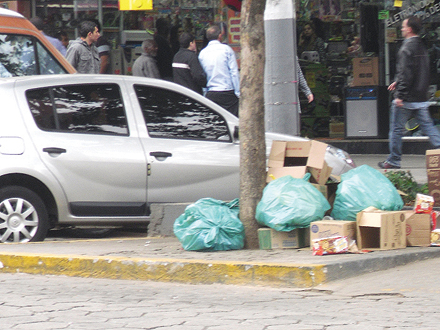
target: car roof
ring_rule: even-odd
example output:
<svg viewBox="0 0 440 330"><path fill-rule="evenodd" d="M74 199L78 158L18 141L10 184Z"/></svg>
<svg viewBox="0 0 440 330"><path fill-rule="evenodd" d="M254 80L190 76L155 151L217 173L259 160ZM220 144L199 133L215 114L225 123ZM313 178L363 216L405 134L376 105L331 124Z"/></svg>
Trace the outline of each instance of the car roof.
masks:
<svg viewBox="0 0 440 330"><path fill-rule="evenodd" d="M19 13L8 9L2 8L0 8L0 16L7 16L23 18L25 17Z"/></svg>

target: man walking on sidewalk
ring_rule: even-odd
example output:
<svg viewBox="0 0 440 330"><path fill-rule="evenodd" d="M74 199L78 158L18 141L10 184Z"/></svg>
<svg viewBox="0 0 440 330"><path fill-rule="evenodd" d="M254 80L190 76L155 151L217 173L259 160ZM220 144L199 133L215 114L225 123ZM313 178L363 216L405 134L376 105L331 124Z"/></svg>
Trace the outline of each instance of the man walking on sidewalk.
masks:
<svg viewBox="0 0 440 330"><path fill-rule="evenodd" d="M440 134L434 124L429 112L428 94L430 69L429 60L429 56L423 42L419 36L422 26L420 18L412 16L403 21L401 29L404 40L402 45L397 54L396 77L395 81L387 89L394 92L394 99L391 106L390 123L389 142L390 154L386 160L378 163L378 166L383 169L400 169L401 165L402 147L402 139L405 129L405 124L413 114L420 126L423 134L429 136L431 144L436 148L440 148Z"/></svg>

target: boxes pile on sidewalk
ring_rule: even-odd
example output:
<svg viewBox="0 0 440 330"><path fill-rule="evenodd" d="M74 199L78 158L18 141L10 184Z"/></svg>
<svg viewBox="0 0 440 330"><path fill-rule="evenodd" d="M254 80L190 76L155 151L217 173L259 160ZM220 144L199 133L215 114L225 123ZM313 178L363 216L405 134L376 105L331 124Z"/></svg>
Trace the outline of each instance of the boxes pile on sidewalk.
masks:
<svg viewBox="0 0 440 330"><path fill-rule="evenodd" d="M434 202L440 206L440 151L431 149L427 154L427 161L428 179L431 197L418 194L414 210L402 210L403 203L394 209L379 209L373 205L354 212L354 218L332 220L332 209L326 211L323 217L310 222L308 226L300 226L290 231L280 231L273 228L269 225L258 230L260 249L297 248L310 247L315 255L320 255L352 252L357 253L381 250L401 249L410 246L440 246L440 230L435 229L437 213L433 210ZM309 173L311 184L322 193L333 208L335 199L338 192L337 188L340 183L339 178L330 178L332 170L324 160L327 144L315 141L274 141L272 147L268 164L267 183L272 183L277 179L288 175L300 179Z"/></svg>

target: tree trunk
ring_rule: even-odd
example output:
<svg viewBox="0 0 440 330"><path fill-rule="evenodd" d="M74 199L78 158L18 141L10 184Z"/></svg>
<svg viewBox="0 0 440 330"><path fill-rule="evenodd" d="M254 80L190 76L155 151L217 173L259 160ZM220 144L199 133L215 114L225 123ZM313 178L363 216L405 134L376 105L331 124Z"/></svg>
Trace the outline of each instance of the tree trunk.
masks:
<svg viewBox="0 0 440 330"><path fill-rule="evenodd" d="M262 191L265 185L266 169L266 153L264 119L264 75L265 53L264 30L264 18L265 0L245 0L242 5L241 18L241 58L240 81L241 91L239 117L240 125L240 218L245 228L246 237L245 248L252 249L259 248L257 230L259 226L255 219L255 209L262 196Z"/></svg>

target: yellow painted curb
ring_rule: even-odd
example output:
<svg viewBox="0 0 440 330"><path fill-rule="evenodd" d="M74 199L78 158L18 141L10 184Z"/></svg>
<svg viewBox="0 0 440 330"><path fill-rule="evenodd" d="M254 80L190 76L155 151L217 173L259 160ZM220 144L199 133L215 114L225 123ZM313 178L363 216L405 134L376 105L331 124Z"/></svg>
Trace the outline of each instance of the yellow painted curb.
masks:
<svg viewBox="0 0 440 330"><path fill-rule="evenodd" d="M156 259L90 256L68 255L46 255L11 253L0 253L0 272L7 273L23 273L61 275L83 277L158 281L187 283L192 284L210 284L217 283L228 284L302 287L312 287L326 282L326 265L298 265L278 263L257 263L233 261L215 261L172 259Z"/></svg>

